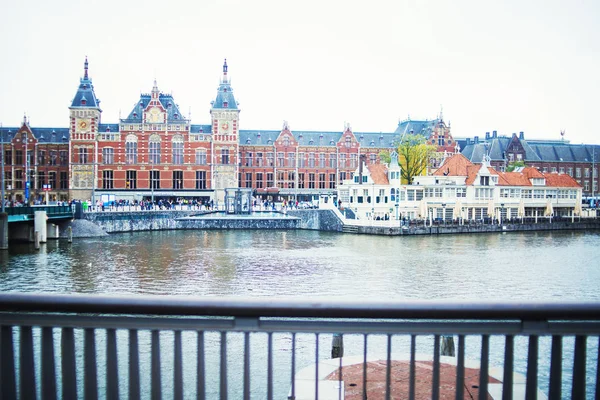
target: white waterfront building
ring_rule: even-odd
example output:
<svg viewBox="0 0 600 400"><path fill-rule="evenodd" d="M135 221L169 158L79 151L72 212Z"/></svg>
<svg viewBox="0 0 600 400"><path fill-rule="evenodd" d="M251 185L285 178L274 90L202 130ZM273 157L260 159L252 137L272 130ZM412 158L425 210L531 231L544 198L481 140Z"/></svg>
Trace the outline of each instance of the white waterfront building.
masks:
<svg viewBox="0 0 600 400"><path fill-rule="evenodd" d="M430 176L416 176L412 185L401 184L397 155L393 152L390 166L383 164L360 165L351 180L345 180L338 190L338 197L342 206L350 208L359 220L381 220L418 219L432 221L449 221L454 220L459 222L493 220L498 222L528 218L572 217L581 214L582 186L567 174L553 173L543 173L532 167L523 167L511 172L500 172L491 167L487 158L475 165L460 153L446 158L438 170Z"/></svg>

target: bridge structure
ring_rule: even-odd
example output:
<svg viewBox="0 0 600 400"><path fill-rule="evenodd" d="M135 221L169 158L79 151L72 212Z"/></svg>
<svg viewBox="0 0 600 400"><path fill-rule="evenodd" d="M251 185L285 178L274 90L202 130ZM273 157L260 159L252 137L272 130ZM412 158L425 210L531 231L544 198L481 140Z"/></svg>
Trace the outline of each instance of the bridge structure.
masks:
<svg viewBox="0 0 600 400"><path fill-rule="evenodd" d="M35 212L44 211L49 221L56 221L61 222L69 219L73 219L74 215L74 209L70 206L31 206L27 207L6 207L5 209L8 216L8 223L20 223L33 221L35 217Z"/></svg>
<svg viewBox="0 0 600 400"><path fill-rule="evenodd" d="M59 223L74 219L74 209L70 206L27 206L25 207L6 207L4 213L0 213L0 249L8 249L8 240L14 240L35 241L35 232L38 232L39 242L46 242L47 238L59 239Z"/></svg>

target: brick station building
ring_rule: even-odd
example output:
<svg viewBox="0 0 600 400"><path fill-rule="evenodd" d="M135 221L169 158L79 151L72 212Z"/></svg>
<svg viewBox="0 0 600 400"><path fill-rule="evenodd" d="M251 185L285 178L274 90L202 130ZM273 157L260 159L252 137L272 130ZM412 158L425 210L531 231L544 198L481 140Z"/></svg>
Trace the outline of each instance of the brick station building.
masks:
<svg viewBox="0 0 600 400"><path fill-rule="evenodd" d="M598 146L572 145L567 142L556 144L525 142L522 137L501 138L489 136L486 140L487 146L475 139L455 139L441 114L433 120L401 120L393 132L354 132L348 123L342 131L294 131L286 121L280 130L240 130L240 111L231 86L225 60L216 96L211 103L209 124L195 124L183 114L172 95L160 92L156 80L150 93L142 94L129 114L115 123L104 123L101 118L102 110L89 74L86 58L84 72L70 107L68 128L32 128L25 117L22 126L0 128L5 158L4 176L7 200L24 201L27 193L25 176L29 176L29 202L43 202L47 193L50 201L77 199L87 200L110 199L136 200L166 198L184 198L205 201L223 201L225 188L252 188L258 200L311 200L322 194L334 194L344 180L351 179L361 159L370 164L379 163L381 151L391 151L405 135L421 135L438 149L430 161L430 172L434 171L448 155L461 150L472 162L481 162L484 152L489 153L493 166L504 165L511 155L516 160L520 157L530 165L570 174L584 185L584 195L590 195L598 180L588 179L595 167L594 154L600 154Z"/></svg>

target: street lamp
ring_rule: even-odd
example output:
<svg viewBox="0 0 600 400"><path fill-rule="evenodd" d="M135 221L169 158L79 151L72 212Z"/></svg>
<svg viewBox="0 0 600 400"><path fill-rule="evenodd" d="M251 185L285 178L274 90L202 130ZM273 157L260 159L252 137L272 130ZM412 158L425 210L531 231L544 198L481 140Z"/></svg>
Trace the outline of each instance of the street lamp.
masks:
<svg viewBox="0 0 600 400"><path fill-rule="evenodd" d="M25 132L23 140L24 145L25 167L25 196L24 202L26 206L28 205L29 201L29 190L30 186L29 177L29 160L27 148L27 135Z"/></svg>
<svg viewBox="0 0 600 400"><path fill-rule="evenodd" d="M501 206L500 210L499 219L499 224L502 225L502 214L504 207L504 203L501 203L500 206Z"/></svg>

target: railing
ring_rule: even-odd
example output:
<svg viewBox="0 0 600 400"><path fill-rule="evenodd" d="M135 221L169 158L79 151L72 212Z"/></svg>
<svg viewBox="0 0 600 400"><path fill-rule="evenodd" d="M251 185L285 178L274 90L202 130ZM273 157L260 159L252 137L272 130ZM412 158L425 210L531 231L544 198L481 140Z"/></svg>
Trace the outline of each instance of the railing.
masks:
<svg viewBox="0 0 600 400"><path fill-rule="evenodd" d="M59 214L66 214L73 213L71 206L26 206L22 207L5 207L6 212L9 216L20 215L33 215L37 211L46 211L48 216Z"/></svg>
<svg viewBox="0 0 600 400"><path fill-rule="evenodd" d="M404 360L406 398L415 398L427 380L426 395L437 400L449 388L439 380L447 371L448 357L440 357L440 344L451 335L457 335L458 343L453 365L453 396L458 399L475 392L483 400L493 388L501 390L501 399L545 397L581 399L599 397L598 337L600 333L600 303L542 303L362 302L301 301L285 299L196 298L192 297L0 294L0 394L2 398L148 398L222 398L285 398L298 400L302 398L344 398L351 390L358 391L360 398L387 398L397 398L401 383L391 377L399 373L395 360ZM374 392L369 364L378 360L385 372L379 394ZM345 357L335 360L323 350L331 340L338 346L345 344ZM418 354L424 350L430 354L431 366L425 377ZM343 381L350 375L352 357L363 370L353 382ZM477 381L465 371L473 366L469 360L476 360ZM322 383L328 373L335 384L333 391ZM493 366L502 366L503 372L494 372ZM522 383L514 372L526 375Z"/></svg>

